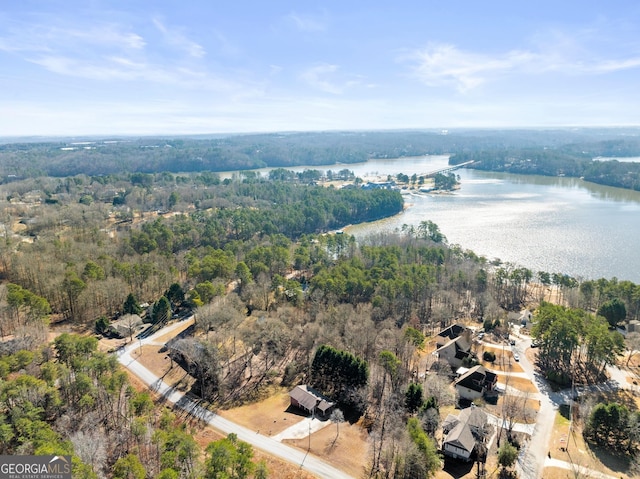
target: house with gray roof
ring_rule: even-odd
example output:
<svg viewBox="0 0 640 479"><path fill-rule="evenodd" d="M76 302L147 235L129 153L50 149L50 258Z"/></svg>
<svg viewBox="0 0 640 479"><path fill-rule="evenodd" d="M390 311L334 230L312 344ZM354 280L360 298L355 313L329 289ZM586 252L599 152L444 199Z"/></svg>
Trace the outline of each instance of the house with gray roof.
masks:
<svg viewBox="0 0 640 479"><path fill-rule="evenodd" d="M484 441L485 431L487 424L487 414L478 407L472 406L462 410L458 416L448 415L443 424L443 432L445 435L442 449L444 454L455 459L461 459L465 461L470 461L477 444Z"/></svg>
<svg viewBox="0 0 640 479"><path fill-rule="evenodd" d="M311 414L317 414L321 416L325 416L330 413L335 406L335 403L331 401L314 389L306 385L299 385L289 392L291 406L296 407Z"/></svg>

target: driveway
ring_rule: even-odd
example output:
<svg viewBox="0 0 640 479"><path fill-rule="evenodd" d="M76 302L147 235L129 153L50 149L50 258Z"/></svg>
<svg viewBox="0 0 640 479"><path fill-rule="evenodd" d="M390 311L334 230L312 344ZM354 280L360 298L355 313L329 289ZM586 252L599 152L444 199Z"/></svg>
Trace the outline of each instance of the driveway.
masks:
<svg viewBox="0 0 640 479"><path fill-rule="evenodd" d="M157 341L157 338L183 326L185 322L179 322L162 329L149 337L134 342L128 346L117 351L119 362L137 376L153 390L159 394L167 401L184 410L193 416L202 420L216 429L226 434L233 433L237 434L238 438L271 455L295 464L320 478L327 479L353 479L352 477L314 456L309 455L299 450L283 444L273 438L265 436L221 417L205 408L200 406L198 398L191 397L171 387L137 361L131 354L138 347Z"/></svg>

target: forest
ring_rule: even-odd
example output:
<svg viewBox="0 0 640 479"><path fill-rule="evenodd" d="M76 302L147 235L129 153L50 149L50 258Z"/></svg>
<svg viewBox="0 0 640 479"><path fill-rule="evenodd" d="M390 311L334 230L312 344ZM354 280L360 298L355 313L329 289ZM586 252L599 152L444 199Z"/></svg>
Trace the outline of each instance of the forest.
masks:
<svg viewBox="0 0 640 479"><path fill-rule="evenodd" d="M540 301L534 282L553 292L568 310L541 309L549 319L537 333L546 351L557 351L558 371L570 370L575 364L596 374L621 344L600 320L609 316L621 324L640 317L640 285L613 279L576 280L559 272L536 272L521 266L492 261L449 243L429 220L390 235L373 236L358 242L350 235L330 233L346 225L391 216L403 210L403 196L392 190L341 189L313 184L309 177L282 170L266 179L250 171L222 180L214 171L204 170L157 171L155 159L144 169L115 154L131 171L77 173L62 177L63 168L79 168L87 158L64 152L45 169L48 146L28 144L22 151L7 145L2 167L24 165L21 155L34 155L33 171L14 170L15 177L1 185L0 201L4 239L0 244L0 446L2 454L72 454L76 477L185 477L267 477L268 471L237 438L230 437L201 449L193 440L194 427L134 389L112 354L98 350L96 332L103 333L123 314L138 313L154 327L168 323L175 314L194 313L198 319L191 330L167 345L171 357L195 379L191 392L215 409L245 404L270 394L274 387L290 387L305 381L334 396L347 420L363 420L373 448L366 469L370 477L426 477L441 467L434 439L434 409L454 403L446 370L422 382L416 352L438 331L462 319L503 328L506 313ZM589 346L580 357L564 354L573 345L558 342L557 330L576 318L574 340ZM616 318L614 301L624 304L624 318ZM445 144L452 138L433 134ZM604 435L594 424L594 438ZM107 157L97 168L108 168Z"/></svg>
<svg viewBox="0 0 640 479"><path fill-rule="evenodd" d="M520 174L534 174L548 176L563 176L580 178L597 184L640 191L640 162L628 162L616 160L603 160L598 158L614 158L637 157L640 152L638 140L634 138L589 143L571 144L555 148L507 148L457 152L450 157L450 164L456 164L473 161L467 168L491 171L499 171Z"/></svg>
<svg viewBox="0 0 640 479"><path fill-rule="evenodd" d="M536 159L542 163L537 168L539 174L546 174L545 157L554 161L558 168L570 170L571 162L580 162L599 157L627 157L640 155L640 142L637 129L628 128L533 130L453 130L449 131L429 130L286 133L204 136L129 138L37 138L0 140L0 179L4 182L25 178L43 176L67 177L76 175L105 176L123 173L196 172L212 172L250 170L266 167L287 168L299 165L314 166L347 165L373 159L447 154L454 155L456 162L482 159L485 168L498 168L505 158ZM593 177L606 174L609 164L593 171ZM624 173L616 171L611 173L617 177ZM627 181L617 180L623 186Z"/></svg>

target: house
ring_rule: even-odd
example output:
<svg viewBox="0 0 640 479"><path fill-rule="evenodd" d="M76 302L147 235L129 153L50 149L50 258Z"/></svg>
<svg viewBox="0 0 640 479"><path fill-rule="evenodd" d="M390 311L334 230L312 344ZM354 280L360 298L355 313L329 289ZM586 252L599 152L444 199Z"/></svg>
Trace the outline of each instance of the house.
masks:
<svg viewBox="0 0 640 479"><path fill-rule="evenodd" d="M456 391L461 399L473 400L481 397L494 389L497 382L497 375L480 365L473 367L460 376L454 383Z"/></svg>
<svg viewBox="0 0 640 479"><path fill-rule="evenodd" d="M450 341L462 335L466 331L466 327L456 324L454 324L443 330L440 331L436 337L436 346L438 349Z"/></svg>
<svg viewBox="0 0 640 479"><path fill-rule="evenodd" d="M527 308L519 312L512 312L508 313L507 318L509 322L516 323L520 325L521 327L529 329L533 326L533 314Z"/></svg>
<svg viewBox="0 0 640 479"><path fill-rule="evenodd" d="M436 349L435 353L439 359L447 362L452 367L457 369L462 365L462 361L468 357L473 357L471 351L471 330L458 324L454 324L443 330L436 336Z"/></svg>
<svg viewBox="0 0 640 479"><path fill-rule="evenodd" d="M454 458L469 461L477 443L484 441L487 422L487 416L485 412L474 406L462 410L458 416L448 415L443 424L443 432L445 435L442 448L444 454Z"/></svg>
<svg viewBox="0 0 640 479"><path fill-rule="evenodd" d="M446 361L450 366L457 369L461 366L464 359L469 357L473 357L473 353L471 351L471 345L466 336L459 336L450 340L435 351L439 359Z"/></svg>
<svg viewBox="0 0 640 479"><path fill-rule="evenodd" d="M144 327L142 318L138 315L134 314L125 314L119 319L111 323L109 327L109 331L116 336L122 338L128 338Z"/></svg>
<svg viewBox="0 0 640 479"><path fill-rule="evenodd" d="M361 189L369 190L372 189L394 189L396 184L395 181L388 181L386 182L369 182L361 186Z"/></svg>
<svg viewBox="0 0 640 479"><path fill-rule="evenodd" d="M291 406L293 406L303 410L311 414L317 414L323 416L329 414L336 404L329 400L317 391L306 385L299 385L289 392Z"/></svg>

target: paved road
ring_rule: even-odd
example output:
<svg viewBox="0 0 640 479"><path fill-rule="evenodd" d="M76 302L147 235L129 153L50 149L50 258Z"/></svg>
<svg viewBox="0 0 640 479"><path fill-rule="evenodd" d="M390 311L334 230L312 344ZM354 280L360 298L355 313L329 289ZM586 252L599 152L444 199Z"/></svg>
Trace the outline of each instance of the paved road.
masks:
<svg viewBox="0 0 640 479"><path fill-rule="evenodd" d="M609 475L578 465L556 459L550 458L545 458L545 467L554 467L572 471L575 473L577 472L580 476L586 476L593 477L597 479L620 479L616 476Z"/></svg>
<svg viewBox="0 0 640 479"><path fill-rule="evenodd" d="M529 362L524 352L530 345L530 339L524 338L519 340L514 348L519 354L521 359L520 364L526 373L532 380L539 392L540 406L535 426L529 441L521 451L516 466L520 477L524 479L537 479L542 478L542 472L545 466L553 466L568 469L577 468L580 473L602 479L614 478L599 472L547 457L550 450L550 441L557 411L560 405L567 404L573 399L571 389L567 389L556 392L552 391L545 379L538 373L533 364ZM579 394L587 390L591 391L616 389L620 387L629 387L625 377L626 372L614 367L609 367L609 372L611 379L607 382L587 387L575 387L575 393Z"/></svg>
<svg viewBox="0 0 640 479"><path fill-rule="evenodd" d="M167 384L137 361L132 355L136 348L155 341L159 337L184 326L185 321L175 323L159 331L147 338L141 339L118 351L118 360L122 364L152 389L162 396L165 400L174 404L194 416L204 421L216 429L226 434L233 433L237 434L238 438L267 453L297 465L320 478L327 479L353 479L352 477L314 456L308 455L301 451L283 444L272 438L263 435L223 418L200 406L197 399L191 398Z"/></svg>
<svg viewBox="0 0 640 479"><path fill-rule="evenodd" d="M533 382L540 394L536 395L540 401L540 407L530 439L521 450L516 466L520 477L524 479L536 479L541 478L549 448L549 444L558 407L567 401L565 395L552 392L544 379L535 369L534 365L529 362L524 352L530 345L530 339L518 340L514 349L520 354L520 364L526 374Z"/></svg>

